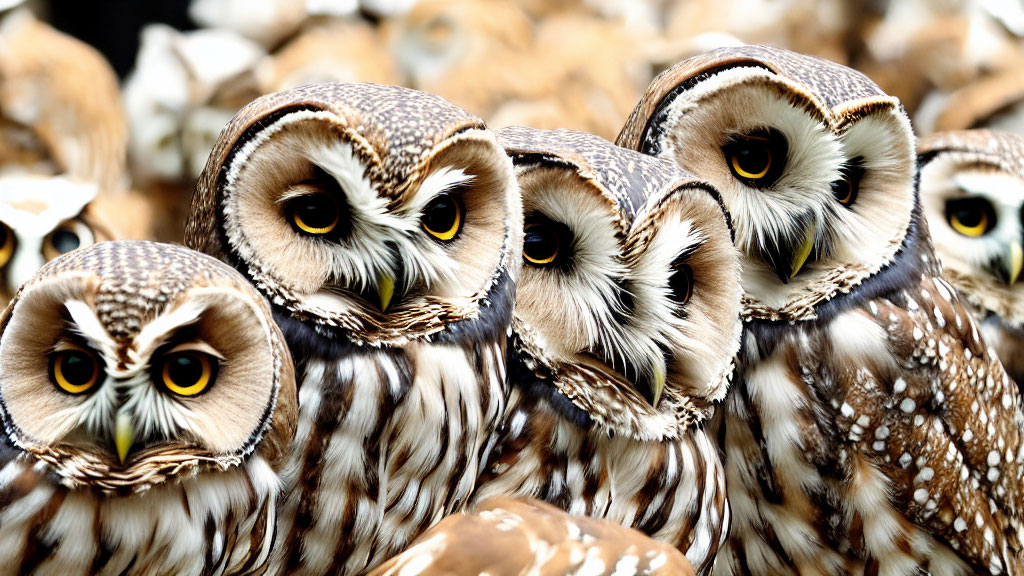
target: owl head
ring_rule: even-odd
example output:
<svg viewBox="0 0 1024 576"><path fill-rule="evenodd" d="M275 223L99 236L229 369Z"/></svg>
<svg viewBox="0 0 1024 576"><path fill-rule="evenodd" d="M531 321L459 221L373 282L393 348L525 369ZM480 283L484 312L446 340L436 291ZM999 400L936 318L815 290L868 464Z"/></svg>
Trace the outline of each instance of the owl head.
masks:
<svg viewBox="0 0 1024 576"><path fill-rule="evenodd" d="M0 318L0 408L6 439L18 449L48 466L64 485L119 493L142 491L157 484L209 470L225 470L238 465L256 450L270 462L278 461L294 430L295 390L291 359L265 301L238 273L214 259L180 247L146 242L105 242L66 254L46 264L19 292Z"/></svg>
<svg viewBox="0 0 1024 576"><path fill-rule="evenodd" d="M125 82L124 101L130 121L132 165L136 179L144 181L194 181L202 169L220 130L241 106L257 95L251 72L266 54L262 47L230 30L208 28L182 33L164 24L150 24L142 30L135 68Z"/></svg>
<svg viewBox="0 0 1024 576"><path fill-rule="evenodd" d="M883 93L861 73L833 63L779 49L753 46L718 49L684 61L656 77L617 140L623 146L672 160L710 182L720 191L733 220L737 248L741 254L747 311L754 318L789 321L816 318L831 299L859 288L893 261L915 224L914 140L909 121L898 100Z"/></svg>
<svg viewBox="0 0 1024 576"><path fill-rule="evenodd" d="M261 97L243 109L224 130L198 184L186 230L186 244L234 264L291 319L323 336L376 346L399 345L412 339L493 335L507 328L521 245L521 200L510 160L481 121L439 97L404 88L369 84L317 84Z"/></svg>
<svg viewBox="0 0 1024 576"><path fill-rule="evenodd" d="M1016 326L1024 326L1024 285L1019 281L1024 260L1024 138L1012 133L983 130L936 133L919 143L921 203L937 253L943 264L944 274L973 305L997 315Z"/></svg>
<svg viewBox="0 0 1024 576"><path fill-rule="evenodd" d="M6 304L20 286L32 278L44 263L79 247L85 247L99 241L112 239L113 235L103 218L91 207L97 193L97 186L63 177L49 177L26 174L0 175L0 298Z"/></svg>
<svg viewBox="0 0 1024 576"><path fill-rule="evenodd" d="M525 230L522 279L518 285L514 319L515 349L528 373L515 379L549 384L595 422L615 433L645 440L676 437L688 426L704 418L711 402L723 398L739 342L741 299L739 264L726 214L714 189L667 162L620 148L596 136L567 130L545 131L518 127L499 130L499 138L513 160L523 195Z"/></svg>

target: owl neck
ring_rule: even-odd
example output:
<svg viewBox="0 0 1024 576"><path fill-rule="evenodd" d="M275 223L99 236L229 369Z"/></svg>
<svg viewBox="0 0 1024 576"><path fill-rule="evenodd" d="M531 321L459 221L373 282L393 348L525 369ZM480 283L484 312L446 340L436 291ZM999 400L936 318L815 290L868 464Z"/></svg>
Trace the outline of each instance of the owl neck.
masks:
<svg viewBox="0 0 1024 576"><path fill-rule="evenodd" d="M503 339L509 330L515 293L515 284L505 269L496 275L491 285L483 295L477 297L478 309L476 314L443 325L440 331L428 333L403 333L403 340L399 342L384 341L366 344L366 336L358 336L345 329L327 326L298 318L285 306L274 304L273 309L274 319L282 331L293 354L293 360L300 361L294 355L296 349L302 350L304 357L334 358L361 351L394 348L399 348L410 342L429 342L463 347L478 342Z"/></svg>
<svg viewBox="0 0 1024 576"><path fill-rule="evenodd" d="M583 429L590 429L594 423L588 413L576 405L558 389L553 381L550 372L534 359L530 358L528 353L520 349L518 335L514 334L508 349L507 371L510 385L520 390L523 396L532 400L544 402L567 421ZM528 363L536 367L531 368Z"/></svg>
<svg viewBox="0 0 1024 576"><path fill-rule="evenodd" d="M914 284L921 275L938 276L941 270L933 248L919 202L915 200L915 205L908 226L908 231L892 259L875 273L854 287L847 294L839 294L815 307L813 316L796 320L773 320L754 318L746 320L745 331L754 334L758 342L775 340L778 335L784 333L795 323L808 327L826 324L844 311L861 306L871 299L882 298L900 300L903 287Z"/></svg>

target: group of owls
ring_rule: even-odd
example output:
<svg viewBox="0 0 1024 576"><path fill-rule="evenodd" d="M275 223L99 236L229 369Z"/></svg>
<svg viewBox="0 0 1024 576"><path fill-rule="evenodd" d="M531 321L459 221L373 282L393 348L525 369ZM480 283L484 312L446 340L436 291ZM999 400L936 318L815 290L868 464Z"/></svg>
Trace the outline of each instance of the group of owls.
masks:
<svg viewBox="0 0 1024 576"><path fill-rule="evenodd" d="M613 143L583 132L514 127L498 130L439 96L391 85L323 82L260 96L223 126L197 181L181 246L141 241L104 242L84 203L124 175L88 179L94 155L123 153L99 128L83 125L97 145L60 151L34 113L46 95L0 90L3 124L0 154L25 158L45 173L47 194L66 186L67 201L33 201L41 176L2 172L0 268L12 296L0 319L0 574L683 574L1024 574L1024 408L1017 382L1024 378L1024 303L1017 303L1024 252L1024 137L993 131L944 132L916 142L904 107L865 76L841 65L777 48L743 46L717 49L683 60L655 78ZM35 219L57 206L62 224L40 240ZM46 33L25 18L0 22L27 33Z"/></svg>

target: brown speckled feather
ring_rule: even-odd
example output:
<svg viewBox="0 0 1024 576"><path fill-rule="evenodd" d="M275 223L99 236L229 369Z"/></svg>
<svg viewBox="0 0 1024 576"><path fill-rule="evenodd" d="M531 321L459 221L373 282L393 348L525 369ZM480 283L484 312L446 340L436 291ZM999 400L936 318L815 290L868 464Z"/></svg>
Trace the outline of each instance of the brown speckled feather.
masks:
<svg viewBox="0 0 1024 576"><path fill-rule="evenodd" d="M803 94L820 103L823 108L846 107L854 103L862 107L876 103L890 106L899 105L899 101L881 91L877 85L862 74L832 62L766 46L743 46L719 49L686 59L660 74L648 88L617 138L616 143L627 148L648 150L652 142L651 126L658 123L658 112L662 104L674 91L683 90L701 80L703 76L725 69L746 66L765 68L804 87Z"/></svg>

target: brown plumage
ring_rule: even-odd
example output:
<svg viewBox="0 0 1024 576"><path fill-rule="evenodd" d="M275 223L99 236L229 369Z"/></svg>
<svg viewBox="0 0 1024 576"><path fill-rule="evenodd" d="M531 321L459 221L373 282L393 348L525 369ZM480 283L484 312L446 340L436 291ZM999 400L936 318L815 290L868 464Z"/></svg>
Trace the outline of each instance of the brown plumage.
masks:
<svg viewBox="0 0 1024 576"><path fill-rule="evenodd" d="M577 574L618 576L637 575L687 576L694 573L685 558L672 547L612 522L572 515L540 501L505 498L491 498L473 507L471 511L447 517L425 533L408 549L371 572L371 576L398 576L410 571L421 576L463 574L488 574L492 576L516 576L528 574L540 576L566 576Z"/></svg>
<svg viewBox="0 0 1024 576"><path fill-rule="evenodd" d="M951 286L941 279L915 189L913 135L902 107L863 75L832 63L771 48L753 46L715 51L680 63L655 80L618 139L621 145L674 160L718 187L732 216L743 267L747 324L737 375L722 413L720 432L733 517L730 538L716 565L727 573L850 573L917 574L1014 573L1024 569L1021 544L1021 508L1024 423L1018 394Z"/></svg>
<svg viewBox="0 0 1024 576"><path fill-rule="evenodd" d="M699 574L709 572L728 520L723 473L712 442L702 429L714 402L724 397L741 328L739 270L726 218L714 190L668 163L625 150L595 136L566 130L544 131L519 127L500 130L499 137L516 166L523 193L526 239L523 278L517 289L510 368L511 395L489 466L483 475L475 499L496 495L539 498L576 514L606 519L634 528L682 550Z"/></svg>
<svg viewBox="0 0 1024 576"><path fill-rule="evenodd" d="M317 84L262 97L240 111L223 132L198 185L186 231L186 243L237 266L272 302L296 362L299 386L299 425L286 476L287 499L282 508L274 572L301 574L360 574L397 553L422 531L466 504L489 450L487 442L505 403L505 342L511 319L512 286L518 276L522 234L520 198L510 161L482 122L441 98L408 89L370 84Z"/></svg>
<svg viewBox="0 0 1024 576"><path fill-rule="evenodd" d="M0 410L5 428L0 458L0 561L3 573L34 574L261 574L268 565L276 522L281 472L296 423L296 402L293 369L282 334L272 320L267 302L237 273L213 258L174 246L144 242L106 242L62 256L47 264L24 286L0 318Z"/></svg>
<svg viewBox="0 0 1024 576"><path fill-rule="evenodd" d="M0 132L0 158L6 171L19 160L5 154L6 147L16 147L26 154L31 153L34 158L21 166L33 173L59 174L98 185L101 192L124 192L127 182L126 167L127 127L117 79L111 67L95 49L38 21L28 10L19 9L0 15ZM19 129L31 135L35 150L24 150L23 144L7 141L4 135Z"/></svg>

